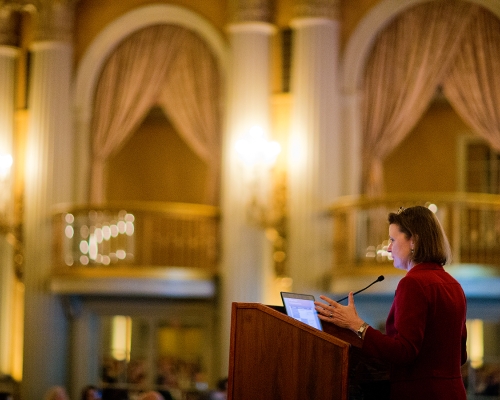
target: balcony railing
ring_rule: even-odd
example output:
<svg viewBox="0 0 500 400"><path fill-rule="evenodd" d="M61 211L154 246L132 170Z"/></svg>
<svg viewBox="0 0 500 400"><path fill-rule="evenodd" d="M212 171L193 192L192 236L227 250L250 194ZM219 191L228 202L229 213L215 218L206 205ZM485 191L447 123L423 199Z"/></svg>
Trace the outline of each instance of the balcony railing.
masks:
<svg viewBox="0 0 500 400"><path fill-rule="evenodd" d="M60 206L53 217L54 246L55 268L67 270L76 267L105 267L109 268L114 266L140 268L163 267L185 267L201 269L207 272L215 272L218 254L219 241L218 237L219 223L218 208L206 205L177 203L141 203L73 206Z"/></svg>
<svg viewBox="0 0 500 400"><path fill-rule="evenodd" d="M476 264L496 267L500 269L500 195L465 193L411 193L384 196L375 198L362 197L347 197L339 199L330 209L333 223L334 274L355 274L359 272L368 272L376 267L386 267L392 264L392 259L387 251L388 241L388 213L397 211L400 206L409 207L415 205L427 206L436 213L450 241L453 254L452 264Z"/></svg>

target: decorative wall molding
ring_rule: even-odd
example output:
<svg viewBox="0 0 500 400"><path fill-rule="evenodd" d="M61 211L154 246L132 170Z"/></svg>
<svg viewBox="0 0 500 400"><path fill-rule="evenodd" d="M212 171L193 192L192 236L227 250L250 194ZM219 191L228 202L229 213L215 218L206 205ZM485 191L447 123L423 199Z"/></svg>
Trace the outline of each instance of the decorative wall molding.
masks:
<svg viewBox="0 0 500 400"><path fill-rule="evenodd" d="M35 18L34 33L34 41L60 41L71 42L73 37L74 15L74 8L77 0L0 0L0 44L6 44L4 40L17 41L17 37L13 38L4 38L4 31L9 28L12 23L17 24L18 16L20 12L27 12L32 13ZM13 19L8 21L9 13Z"/></svg>
<svg viewBox="0 0 500 400"><path fill-rule="evenodd" d="M12 8L8 7L0 7L0 46L17 46L19 42L19 16Z"/></svg>
<svg viewBox="0 0 500 400"><path fill-rule="evenodd" d="M271 22L271 14L272 14L269 0L236 0L235 11L234 9L232 21L233 23L246 22Z"/></svg>
<svg viewBox="0 0 500 400"><path fill-rule="evenodd" d="M340 15L339 8L339 0L296 0L294 8L294 12L295 18L326 18L330 19L335 20L339 19Z"/></svg>
<svg viewBox="0 0 500 400"><path fill-rule="evenodd" d="M38 3L34 36L34 42L47 41L53 41L72 42L74 22L74 7L76 2L73 0L59 0L55 1L47 0Z"/></svg>

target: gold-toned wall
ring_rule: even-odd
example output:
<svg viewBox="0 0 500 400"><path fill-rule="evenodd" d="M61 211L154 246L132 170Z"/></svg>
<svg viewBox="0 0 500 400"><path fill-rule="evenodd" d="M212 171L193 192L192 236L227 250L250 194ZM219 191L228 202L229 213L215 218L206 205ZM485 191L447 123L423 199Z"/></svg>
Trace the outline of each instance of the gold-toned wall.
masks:
<svg viewBox="0 0 500 400"><path fill-rule="evenodd" d="M228 0L174 0L161 2L153 0L81 0L77 3L75 23L75 35L74 42L75 62L79 61L90 44L95 38L107 25L127 12L139 7L151 4L157 4L161 3L181 6L193 11L208 20L217 29L223 34L227 19L227 6Z"/></svg>
<svg viewBox="0 0 500 400"><path fill-rule="evenodd" d="M182 202L203 204L206 184L207 166L187 145L178 135L173 127L161 111L155 107L133 136L129 139L120 152L112 157L108 164L107 185L107 191L106 198L110 201L159 201Z"/></svg>
<svg viewBox="0 0 500 400"><path fill-rule="evenodd" d="M470 135L471 130L455 112L447 102L441 100L432 104L429 109L413 130L405 139L387 158L384 163L384 180L386 192L390 193L411 192L453 192L459 190L458 173L459 168L458 151L458 141L461 135Z"/></svg>

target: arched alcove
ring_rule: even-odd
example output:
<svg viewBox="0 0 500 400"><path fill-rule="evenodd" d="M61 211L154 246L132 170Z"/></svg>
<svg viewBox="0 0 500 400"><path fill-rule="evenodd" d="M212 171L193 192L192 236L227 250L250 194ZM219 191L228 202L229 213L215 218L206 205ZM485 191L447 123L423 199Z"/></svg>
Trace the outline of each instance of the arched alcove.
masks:
<svg viewBox="0 0 500 400"><path fill-rule="evenodd" d="M349 39L341 59L341 79L343 116L344 140L346 148L345 157L349 180L346 184L347 194L355 195L361 192L362 154L361 150L362 146L361 114L360 107L362 93L360 89L365 68L369 56L378 34L397 16L410 8L420 4L429 3L435 0L410 0L403 2L396 0L383 0L373 7L361 21ZM469 0L470 3L476 4L484 8L500 18L500 2L493 0Z"/></svg>
<svg viewBox="0 0 500 400"><path fill-rule="evenodd" d="M90 126L92 118L93 103L97 83L104 65L109 56L120 43L129 35L143 28L154 25L165 24L179 25L196 33L207 45L215 56L220 73L224 78L227 68L227 47L221 35L206 19L195 13L180 6L163 4L155 4L138 8L125 14L108 25L94 40L85 53L77 69L74 94L74 101L76 145L79 150L76 155L75 179L79 180L74 199L79 202L84 202L88 200L89 186L88 178L90 169Z"/></svg>

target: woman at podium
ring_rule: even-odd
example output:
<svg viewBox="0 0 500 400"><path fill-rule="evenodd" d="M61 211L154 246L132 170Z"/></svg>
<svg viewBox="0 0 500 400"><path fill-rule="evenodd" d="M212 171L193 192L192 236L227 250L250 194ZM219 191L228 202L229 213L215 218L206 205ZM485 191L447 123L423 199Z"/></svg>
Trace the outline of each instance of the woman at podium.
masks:
<svg viewBox="0 0 500 400"><path fill-rule="evenodd" d="M363 341L361 352L366 356L378 358L390 365L390 399L420 400L445 399L466 400L466 393L461 374L461 365L466 362L466 299L461 285L442 268L452 259L449 242L437 217L427 207L417 206L405 209L401 207L398 212L389 214L389 248L396 268L408 271L397 286L395 297L386 322L386 334L370 326L359 317L356 311L353 293L349 294L348 305L344 306L325 296L319 296L325 303L316 301L317 311L321 319L356 332Z"/></svg>

